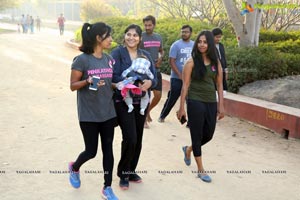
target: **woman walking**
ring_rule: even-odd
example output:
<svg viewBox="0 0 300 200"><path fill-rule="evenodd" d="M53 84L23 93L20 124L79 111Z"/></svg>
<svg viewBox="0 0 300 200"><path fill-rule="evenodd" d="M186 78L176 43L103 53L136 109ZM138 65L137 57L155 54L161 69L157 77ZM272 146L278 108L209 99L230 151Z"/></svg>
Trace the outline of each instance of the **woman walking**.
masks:
<svg viewBox="0 0 300 200"><path fill-rule="evenodd" d="M82 132L85 145L85 149L78 157L75 162L70 162L68 167L69 167L70 174L69 181L74 188L79 188L81 184L79 170L82 165L87 161L95 157L97 153L99 134L101 139L101 147L103 155L103 159L102 163L104 172L104 185L102 191L102 195L105 199L112 200L118 200L111 187L114 161L112 145L114 136L114 129L116 125L116 115L112 98L113 94L112 86L113 64L113 59L107 54L102 51L111 47L112 40L111 33L111 27L101 22L93 24L85 23L82 28L82 37L83 41L80 49L83 53L73 59L70 86L72 91L77 91L77 107L80 127Z"/></svg>
<svg viewBox="0 0 300 200"><path fill-rule="evenodd" d="M197 37L194 44L191 58L186 63L183 70L183 84L181 94L179 111L176 113L179 120L186 117L185 102L187 103L187 112L189 124L192 146L184 146L183 148L185 165L190 165L191 161L191 152L193 152L197 164L198 172L198 177L205 182L211 182L210 176L205 172L202 160L202 152L201 147L212 139L215 129L217 116L219 120L224 117L223 96L222 68L220 62L217 57L214 41L214 37L210 31L202 31ZM218 97L218 101L217 103L215 88L215 83L217 87Z"/></svg>
<svg viewBox="0 0 300 200"><path fill-rule="evenodd" d="M141 182L142 178L135 171L138 163L142 147L142 141L144 128L144 124L146 117L139 112L140 108L141 98L133 98L133 103L134 107L133 111L128 113L128 108L121 94L117 89L114 98L118 121L119 124L122 131L122 137L121 158L118 165L118 170L117 174L120 178L119 186L124 190L129 188L129 181ZM122 76L123 71L127 70L131 65L133 60L141 56L146 56L151 63L150 70L154 77L153 79L144 79L141 86L139 86L141 90L147 92L150 96L150 89L156 86L157 81L155 68L150 54L146 51L139 48L139 45L141 41L142 29L137 25L133 24L126 27L124 38L124 45L113 50L111 54L115 61L113 78L113 82L117 83L124 80Z"/></svg>

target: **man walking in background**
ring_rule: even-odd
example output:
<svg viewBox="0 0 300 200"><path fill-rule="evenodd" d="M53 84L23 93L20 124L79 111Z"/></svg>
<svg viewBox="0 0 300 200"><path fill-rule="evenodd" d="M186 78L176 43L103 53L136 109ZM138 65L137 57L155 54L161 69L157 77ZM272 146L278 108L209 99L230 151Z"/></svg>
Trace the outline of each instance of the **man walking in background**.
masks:
<svg viewBox="0 0 300 200"><path fill-rule="evenodd" d="M36 27L38 31L40 31L41 21L40 17L38 16L37 15L36 22Z"/></svg>
<svg viewBox="0 0 300 200"><path fill-rule="evenodd" d="M26 33L27 32L26 27L26 19L24 14L23 13L20 21L20 23L22 27L22 33Z"/></svg>
<svg viewBox="0 0 300 200"><path fill-rule="evenodd" d="M192 27L188 25L183 25L181 29L181 39L178 40L173 43L170 48L169 57L169 63L171 67L170 89L168 93L167 99L164 105L159 118L158 121L162 123L170 112L173 107L180 96L181 92L182 84L182 72L185 61L191 56L191 53L194 45L194 41L190 40L192 33Z"/></svg>
<svg viewBox="0 0 300 200"><path fill-rule="evenodd" d="M64 29L65 19L62 13L61 12L60 17L59 16L57 22L59 26L60 35L63 35L64 33Z"/></svg>
<svg viewBox="0 0 300 200"><path fill-rule="evenodd" d="M141 43L140 48L144 49L150 53L152 58L155 63L155 65L157 73L157 86L152 90L153 92L153 97L150 103L149 107L147 111L147 116L144 127L149 128L148 122L151 122L152 120L150 113L153 108L158 104L161 98L162 94L162 77L160 72L160 68L164 54L163 47L163 42L162 38L160 34L154 32L154 29L156 24L156 20L154 16L149 15L144 18L143 17L143 22L145 31L142 34L142 39Z"/></svg>
<svg viewBox="0 0 300 200"><path fill-rule="evenodd" d="M224 45L220 42L223 34L221 29L219 28L215 28L212 30L213 36L214 34L214 39L217 51L217 54L222 66L223 74L223 95L225 95L228 88L227 87L227 64L225 54L225 50Z"/></svg>

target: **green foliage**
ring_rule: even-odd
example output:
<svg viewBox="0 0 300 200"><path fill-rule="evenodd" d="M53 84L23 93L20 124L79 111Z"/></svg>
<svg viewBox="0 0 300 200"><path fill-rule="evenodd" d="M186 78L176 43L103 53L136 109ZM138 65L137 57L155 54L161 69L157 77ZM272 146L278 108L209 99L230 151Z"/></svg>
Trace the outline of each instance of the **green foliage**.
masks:
<svg viewBox="0 0 300 200"><path fill-rule="evenodd" d="M74 37L75 42L80 43L81 43L82 39L81 34L81 29L83 28L80 28L76 30L74 34L75 39Z"/></svg>
<svg viewBox="0 0 300 200"><path fill-rule="evenodd" d="M120 11L119 10L114 8L110 5L106 3L102 0L87 0L83 2L81 6L81 10L80 15L84 22L85 21L89 21L96 18L103 17L112 16L116 16L120 15Z"/></svg>
<svg viewBox="0 0 300 200"><path fill-rule="evenodd" d="M280 55L280 53L273 48L265 46L267 47L258 47L236 48L227 48L227 55L228 69L229 73L228 76L228 83L229 91L234 92L238 92L239 88L245 84L257 80L272 79L280 77L287 75L287 65L284 59Z"/></svg>
<svg viewBox="0 0 300 200"><path fill-rule="evenodd" d="M12 33L16 31L13 30L1 29L0 27L0 34L5 33Z"/></svg>
<svg viewBox="0 0 300 200"><path fill-rule="evenodd" d="M300 39L296 40L289 39L289 40L277 42L270 42L264 43L261 45L267 46L271 46L277 50L281 51L279 52L289 53L300 54Z"/></svg>
<svg viewBox="0 0 300 200"><path fill-rule="evenodd" d="M300 31L286 32L260 31L260 40L259 47L253 48L235 48L230 43L226 43L225 47L227 47L227 52L226 52L229 71L228 82L229 91L238 92L239 88L245 84L251 82L258 80L271 79L289 75L293 75L300 74L300 38L299 40Z"/></svg>
<svg viewBox="0 0 300 200"><path fill-rule="evenodd" d="M15 8L19 5L20 1L21 0L13 0L15 1L9 0L1 0L0 3L0 11L3 10L10 8Z"/></svg>
<svg viewBox="0 0 300 200"><path fill-rule="evenodd" d="M259 41L264 43L265 42L279 42L289 40L293 40L291 41L298 40L300 37L300 31L279 32L269 31L264 30L260 31Z"/></svg>
<svg viewBox="0 0 300 200"><path fill-rule="evenodd" d="M300 54L286 53L282 53L281 56L284 60L286 63L288 67L287 69L287 73L290 75L299 75L300 73Z"/></svg>

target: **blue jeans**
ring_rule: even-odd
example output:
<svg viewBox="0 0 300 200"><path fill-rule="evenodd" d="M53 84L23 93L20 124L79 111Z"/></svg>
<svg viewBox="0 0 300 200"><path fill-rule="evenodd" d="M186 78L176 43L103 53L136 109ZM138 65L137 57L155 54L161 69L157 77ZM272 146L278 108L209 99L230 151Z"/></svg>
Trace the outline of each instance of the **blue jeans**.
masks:
<svg viewBox="0 0 300 200"><path fill-rule="evenodd" d="M161 118L163 119L167 117L167 116L170 112L173 107L176 103L179 97L180 97L182 85L182 80L180 79L175 78L171 78L170 85L170 90L169 90L167 99L165 103L161 112L160 117Z"/></svg>

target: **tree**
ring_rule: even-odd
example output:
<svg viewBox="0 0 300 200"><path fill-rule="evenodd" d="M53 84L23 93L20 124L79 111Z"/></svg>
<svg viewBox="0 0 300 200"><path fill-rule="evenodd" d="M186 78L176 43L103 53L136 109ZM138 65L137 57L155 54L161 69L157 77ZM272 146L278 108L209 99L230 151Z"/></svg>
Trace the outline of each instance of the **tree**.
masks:
<svg viewBox="0 0 300 200"><path fill-rule="evenodd" d="M187 5L191 8L193 18L197 18L201 20L201 21L205 21L215 26L219 27L223 27L229 23L224 6L222 0L198 0L196 1L188 1Z"/></svg>
<svg viewBox="0 0 300 200"><path fill-rule="evenodd" d="M117 9L116 9L108 4L103 0L86 0L82 3L81 8L81 13L80 13L82 20L87 21L89 21L93 19L97 19L101 17L116 16L120 16L120 11Z"/></svg>
<svg viewBox="0 0 300 200"><path fill-rule="evenodd" d="M0 10L5 10L5 9L17 7L19 5L19 1L17 0L14 1L10 0L0 0Z"/></svg>
<svg viewBox="0 0 300 200"><path fill-rule="evenodd" d="M235 32L237 37L239 46L241 47L254 46L258 46L259 40L259 33L261 25L262 11L261 9L255 9L251 12L247 13L246 14L242 16L240 11L242 10L238 9L237 5L234 1L230 0L223 0L223 3L226 10L229 18L232 23ZM261 5L265 4L266 0L248 0L247 3L253 7L251 8L253 8L255 4L259 3ZM239 4L239 7L242 8L242 4Z"/></svg>
<svg viewBox="0 0 300 200"><path fill-rule="evenodd" d="M266 29L274 29L277 31L281 31L281 30L285 31L289 29L290 27L300 23L300 0L269 0L268 2L269 6L266 6L266 9L264 9L262 19L262 27Z"/></svg>
<svg viewBox="0 0 300 200"><path fill-rule="evenodd" d="M155 6L159 8L164 13L159 16L165 15L163 16L171 17L175 19L180 18L184 19L188 21L192 19L198 19L212 25L222 27L223 27L230 22L227 19L222 0L147 0Z"/></svg>
<svg viewBox="0 0 300 200"><path fill-rule="evenodd" d="M168 16L170 16L175 19L176 18L182 18L186 20L190 20L193 14L192 8L188 6L188 2L192 0L147 0L150 2L155 6L159 7L160 9L164 11L164 13Z"/></svg>
<svg viewBox="0 0 300 200"><path fill-rule="evenodd" d="M104 0L112 6L118 9L119 9L122 14L122 15L126 15L131 11L134 6L136 2L136 0Z"/></svg>

